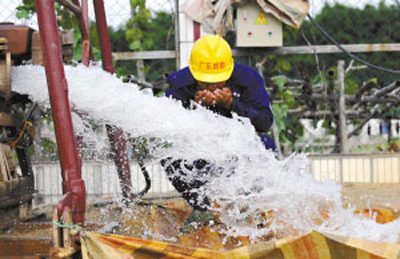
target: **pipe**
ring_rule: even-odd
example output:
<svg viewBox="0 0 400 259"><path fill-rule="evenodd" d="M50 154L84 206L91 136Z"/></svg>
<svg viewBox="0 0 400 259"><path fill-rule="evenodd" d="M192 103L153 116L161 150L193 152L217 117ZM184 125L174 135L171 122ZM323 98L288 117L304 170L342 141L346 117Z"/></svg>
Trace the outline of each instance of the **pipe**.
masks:
<svg viewBox="0 0 400 259"><path fill-rule="evenodd" d="M89 26L88 5L88 4L87 0L82 0L81 7L82 12L78 20L79 23L81 28L82 40L82 63L86 66L90 65L89 64L90 56L91 52L90 31Z"/></svg>
<svg viewBox="0 0 400 259"><path fill-rule="evenodd" d="M81 13L81 9L76 5L68 0L55 0L59 3L67 8L77 16L79 16Z"/></svg>
<svg viewBox="0 0 400 259"><path fill-rule="evenodd" d="M82 52L81 63L88 67L91 54L90 33L89 27L88 8L88 4L87 0L83 0L81 5L79 0L74 0L74 3L67 0L55 0L64 6L68 9L73 13L74 13L77 18L82 37Z"/></svg>
<svg viewBox="0 0 400 259"><path fill-rule="evenodd" d="M78 7L80 11L80 15L76 15L78 21L78 25L81 33L82 39L82 52L81 63L86 66L90 65L89 64L90 57L91 51L90 34L89 23L88 8L88 4L87 0L82 0L80 4L80 0L74 0L74 5Z"/></svg>
<svg viewBox="0 0 400 259"><path fill-rule="evenodd" d="M69 103L68 96L68 86L66 81L62 59L61 45L58 33L55 12L54 1L50 1L36 0L37 15L44 54L45 67L51 105L52 109L59 155L63 179L63 193L67 195L59 204L60 209L64 211L66 207L71 207L73 215L73 222L79 224L83 224L86 202L86 195L84 182L81 177L78 154L75 141Z"/></svg>
<svg viewBox="0 0 400 259"><path fill-rule="evenodd" d="M87 0L83 0L81 5L79 0L75 0L74 3L80 9L80 14L76 15L82 38L82 48L81 63L85 66L89 66L89 63L91 51L90 31L89 27L88 4ZM83 140L83 136L79 135L76 138L76 144L77 144L80 167L82 166L82 156ZM75 111L81 118L83 116L77 111Z"/></svg>
<svg viewBox="0 0 400 259"><path fill-rule="evenodd" d="M193 22L194 38L194 42L196 42L201 36L201 24L197 22Z"/></svg>
<svg viewBox="0 0 400 259"><path fill-rule="evenodd" d="M179 0L175 0L175 15L174 19L175 31L175 52L176 66L176 70L180 70L181 69L180 64L180 39L179 14Z"/></svg>
<svg viewBox="0 0 400 259"><path fill-rule="evenodd" d="M107 125L107 131L112 150L113 158L117 168L122 193L124 198L129 201L133 199L134 197L131 179L131 174L126 149L126 142L123 130L111 125ZM96 24L102 57L103 69L109 73L114 74L114 66L112 58L111 45L107 24L103 0L94 0L94 5L96 20Z"/></svg>
<svg viewBox="0 0 400 259"><path fill-rule="evenodd" d="M94 0L94 5L96 21L96 26L98 34L101 51L102 57L103 69L108 72L112 74L114 74L114 67L112 58L111 45L107 24L105 13L104 4L103 0Z"/></svg>

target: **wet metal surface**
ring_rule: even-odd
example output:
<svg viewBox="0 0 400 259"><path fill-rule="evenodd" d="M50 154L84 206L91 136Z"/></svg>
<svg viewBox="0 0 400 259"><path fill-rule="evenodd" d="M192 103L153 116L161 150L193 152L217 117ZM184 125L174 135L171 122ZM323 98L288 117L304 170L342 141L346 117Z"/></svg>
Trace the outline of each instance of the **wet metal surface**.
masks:
<svg viewBox="0 0 400 259"><path fill-rule="evenodd" d="M52 243L51 239L45 238L33 238L25 237L27 238L4 237L0 237L0 258L4 257L9 258L38 258L45 257L49 255L51 247L52 247Z"/></svg>

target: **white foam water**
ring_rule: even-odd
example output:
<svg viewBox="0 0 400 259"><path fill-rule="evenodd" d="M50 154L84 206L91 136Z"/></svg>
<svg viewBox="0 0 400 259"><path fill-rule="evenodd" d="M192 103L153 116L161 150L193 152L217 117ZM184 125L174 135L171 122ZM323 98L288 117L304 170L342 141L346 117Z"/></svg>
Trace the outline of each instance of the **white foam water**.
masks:
<svg viewBox="0 0 400 259"><path fill-rule="evenodd" d="M105 137L98 137L89 130L91 123L114 125L123 129L133 138L142 137L155 139L150 152L157 161L166 157L183 158L192 161L200 158L226 170L208 183L204 193L220 206L210 208L221 214L221 221L227 225L229 235L248 235L254 240L271 233L286 237L306 233L314 229L322 232L377 241L397 243L400 230L400 219L383 225L354 214L354 209L343 209L340 186L334 182L318 182L304 169L307 162L306 155L293 155L281 161L277 160L272 152L266 151L249 120L236 116L231 119L214 114L200 106L193 110L184 109L179 102L164 97L158 98L141 93L134 85L121 82L121 80L97 67L64 66L69 88L69 99L81 116L73 115L75 132L98 141L100 149L107 145ZM30 95L34 101L48 106L49 100L44 68L39 66L20 66L13 68L12 89L17 92ZM320 211L325 211L329 218L321 217Z"/></svg>

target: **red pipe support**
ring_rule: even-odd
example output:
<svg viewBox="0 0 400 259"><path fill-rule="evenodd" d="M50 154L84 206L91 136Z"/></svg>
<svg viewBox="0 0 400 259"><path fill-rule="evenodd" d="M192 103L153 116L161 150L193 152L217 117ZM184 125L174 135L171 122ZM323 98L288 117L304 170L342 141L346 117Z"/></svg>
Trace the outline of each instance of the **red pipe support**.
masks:
<svg viewBox="0 0 400 259"><path fill-rule="evenodd" d="M82 4L80 4L79 0L75 0L75 5L79 7L81 11L81 15L77 16L78 20L78 24L81 32L82 38L82 52L81 63L86 66L90 65L89 64L91 50L90 33L89 25L88 6L88 1L86 0L82 0Z"/></svg>
<svg viewBox="0 0 400 259"><path fill-rule="evenodd" d="M96 23L98 35L101 51L102 57L102 61L104 70L114 75L114 66L112 58L112 52L110 39L107 24L103 0L94 0L94 7L96 19Z"/></svg>
<svg viewBox="0 0 400 259"><path fill-rule="evenodd" d="M81 9L73 3L68 0L56 0L56 1L64 6L74 13L77 17L78 16L81 14Z"/></svg>
<svg viewBox="0 0 400 259"><path fill-rule="evenodd" d="M200 23L196 22L193 22L194 38L194 42L196 42L201 36L201 28Z"/></svg>
<svg viewBox="0 0 400 259"><path fill-rule="evenodd" d="M134 199L131 178L131 174L126 149L126 141L123 130L113 126L107 125L107 131L112 150L113 158L117 168L121 188L124 198L128 200ZM96 23L102 57L103 69L112 74L114 73L114 66L112 56L111 44L107 24L103 0L94 0L94 6L96 19Z"/></svg>
<svg viewBox="0 0 400 259"><path fill-rule="evenodd" d="M91 50L90 33L89 23L88 8L88 1L86 0L82 0L81 9L81 14L78 20L79 23L81 28L82 40L82 49L83 47L82 54L82 63L86 66L90 65L89 64Z"/></svg>
<svg viewBox="0 0 400 259"><path fill-rule="evenodd" d="M78 154L75 141L69 103L68 96L68 86L66 81L62 59L61 45L58 33L54 4L54 0L36 0L36 4L39 27L44 53L45 67L53 116L56 137L63 178L63 192L67 197L59 203L62 211L66 207L71 207L73 214L73 219L74 223L84 224L84 217L86 202L85 186L81 176Z"/></svg>
<svg viewBox="0 0 400 259"><path fill-rule="evenodd" d="M88 7L88 0L82 0L82 6L79 0L74 0L74 4L68 0L55 0L67 8L74 13L77 18L78 22L78 26L79 26L82 37L82 52L81 63L88 67L89 63L91 51L90 34L89 24Z"/></svg>
<svg viewBox="0 0 400 259"><path fill-rule="evenodd" d="M76 18L77 18L82 38L82 50L81 63L86 66L89 66L89 63L91 51L90 34L88 12L88 7L87 0L82 0L82 7L79 0L75 0L73 3L68 0L55 0L75 14ZM79 162L80 168L82 164L82 154L81 154L83 146L83 137L79 135L76 138L76 143L78 151ZM77 112L73 107L73 111L77 113L78 115L82 117L78 110Z"/></svg>

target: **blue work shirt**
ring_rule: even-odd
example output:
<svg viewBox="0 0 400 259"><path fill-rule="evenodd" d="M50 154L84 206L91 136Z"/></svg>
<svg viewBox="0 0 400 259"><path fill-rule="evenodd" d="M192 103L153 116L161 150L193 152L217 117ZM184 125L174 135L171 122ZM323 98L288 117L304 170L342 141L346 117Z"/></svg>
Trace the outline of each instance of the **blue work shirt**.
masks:
<svg viewBox="0 0 400 259"><path fill-rule="evenodd" d="M267 132L270 128L273 122L273 114L270 108L269 96L265 89L265 84L263 78L253 69L246 65L235 63L233 72L231 76L228 80L226 86L230 88L232 92L232 105L229 109L223 106L215 105L208 108L221 115L228 117L232 117L232 112L236 113L240 116L249 118L252 124L258 133ZM167 79L169 87L166 91L166 96L182 101L182 105L186 108L190 108L190 103L194 98L196 92L202 90L192 75L188 67L182 69L169 75ZM277 150L274 143L267 135L260 135L262 141L267 149Z"/></svg>

